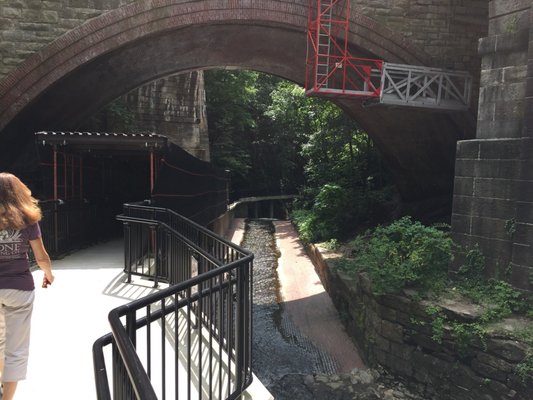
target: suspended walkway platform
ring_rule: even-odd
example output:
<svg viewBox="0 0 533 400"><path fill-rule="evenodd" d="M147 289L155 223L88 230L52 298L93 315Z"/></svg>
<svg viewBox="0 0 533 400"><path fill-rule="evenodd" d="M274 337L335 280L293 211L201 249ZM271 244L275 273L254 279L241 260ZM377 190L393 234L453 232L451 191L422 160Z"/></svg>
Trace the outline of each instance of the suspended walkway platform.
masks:
<svg viewBox="0 0 533 400"><path fill-rule="evenodd" d="M365 105L374 104L389 106L403 106L423 108L438 111L464 111L469 108L472 84L472 77L466 72L455 71L446 69L390 63L377 59L356 58L351 55L348 46L350 0L309 0L308 15L308 31L305 87L307 96L318 96L330 98L361 98Z"/></svg>

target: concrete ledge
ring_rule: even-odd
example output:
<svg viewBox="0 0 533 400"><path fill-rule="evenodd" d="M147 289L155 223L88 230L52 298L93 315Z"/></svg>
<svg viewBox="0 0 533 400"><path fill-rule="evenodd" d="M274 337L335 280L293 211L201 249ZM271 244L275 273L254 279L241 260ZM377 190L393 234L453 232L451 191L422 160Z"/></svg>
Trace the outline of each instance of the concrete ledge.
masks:
<svg viewBox="0 0 533 400"><path fill-rule="evenodd" d="M518 32L506 33L483 38L479 40L478 51L479 55L483 56L496 53L509 53L514 51L518 52L527 50L529 42L529 31L525 29Z"/></svg>

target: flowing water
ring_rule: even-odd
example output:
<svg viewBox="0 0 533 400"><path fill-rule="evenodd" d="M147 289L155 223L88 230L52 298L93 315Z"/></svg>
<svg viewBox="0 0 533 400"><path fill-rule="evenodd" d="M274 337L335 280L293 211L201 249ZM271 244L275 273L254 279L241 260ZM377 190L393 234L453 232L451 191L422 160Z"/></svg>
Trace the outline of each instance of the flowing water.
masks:
<svg viewBox="0 0 533 400"><path fill-rule="evenodd" d="M285 375L292 374L335 373L336 369L334 362L330 357L302 336L285 314L279 293L279 284L276 271L279 252L276 246L274 234L274 227L271 221L265 220L248 220L242 246L254 253L253 288L253 370L260 380L268 387L274 385Z"/></svg>

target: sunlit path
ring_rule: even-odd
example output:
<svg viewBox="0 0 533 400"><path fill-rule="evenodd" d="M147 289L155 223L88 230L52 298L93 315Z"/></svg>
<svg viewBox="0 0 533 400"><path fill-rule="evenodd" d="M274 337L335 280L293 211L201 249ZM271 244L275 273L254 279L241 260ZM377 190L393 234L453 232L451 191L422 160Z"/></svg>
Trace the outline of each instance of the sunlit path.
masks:
<svg viewBox="0 0 533 400"><path fill-rule="evenodd" d="M92 356L92 344L99 337L110 331L106 316L111 309L153 291L148 282L146 286L139 284L124 285L122 240L116 240L81 250L60 260L52 261L56 280L49 289L42 289L39 284L42 279L42 273L38 270L33 273L36 284L36 297L32 325L29 367L27 380L20 382L16 396L17 400L95 400L94 378Z"/></svg>

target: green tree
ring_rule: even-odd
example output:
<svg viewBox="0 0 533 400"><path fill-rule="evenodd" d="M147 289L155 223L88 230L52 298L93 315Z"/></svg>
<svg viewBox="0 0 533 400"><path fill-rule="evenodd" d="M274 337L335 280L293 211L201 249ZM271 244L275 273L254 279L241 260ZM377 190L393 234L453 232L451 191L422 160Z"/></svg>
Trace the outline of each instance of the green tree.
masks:
<svg viewBox="0 0 533 400"><path fill-rule="evenodd" d="M251 156L244 145L247 134L256 127L253 115L253 100L256 91L255 84L258 74L251 71L210 70L205 72L206 102L212 163L231 171L234 184L238 185L246 182L246 178L252 166Z"/></svg>
<svg viewBox="0 0 533 400"><path fill-rule="evenodd" d="M302 179L303 162L299 154L301 145L290 130L291 124L280 124L271 118L268 112L272 104L272 95L282 81L276 77L251 71L221 70L212 70L205 73L208 122L213 163L232 171L232 184L237 196L274 194L281 193L295 193Z"/></svg>
<svg viewBox="0 0 533 400"><path fill-rule="evenodd" d="M386 171L383 167L378 153L368 135L357 127L356 123L334 104L323 99L305 97L303 89L289 82L281 82L272 94L272 104L266 114L275 122L278 131L284 131L300 148L298 156L304 166L303 180L300 186L303 197L294 215L304 239L311 240L326 240L334 238L344 238L357 229L358 225L370 219L375 219L383 213L383 205L390 192L390 180Z"/></svg>
<svg viewBox="0 0 533 400"><path fill-rule="evenodd" d="M302 200L296 205L299 211L295 214L300 225L307 227L304 236L310 240L342 238L354 231L358 225L383 213L381 207L387 197L390 181L372 141L344 112L332 103L323 99L306 97L303 89L295 84L272 76L249 71L219 70L205 72L208 119L213 162L232 171L233 187L238 196L301 192Z"/></svg>

